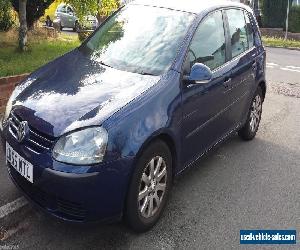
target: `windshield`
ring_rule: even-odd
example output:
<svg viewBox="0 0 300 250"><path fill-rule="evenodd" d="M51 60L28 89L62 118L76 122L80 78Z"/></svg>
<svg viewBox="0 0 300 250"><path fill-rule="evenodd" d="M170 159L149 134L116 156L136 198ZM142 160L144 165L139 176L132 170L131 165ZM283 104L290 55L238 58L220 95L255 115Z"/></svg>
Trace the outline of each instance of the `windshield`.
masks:
<svg viewBox="0 0 300 250"><path fill-rule="evenodd" d="M82 46L81 50L88 55L91 59L99 62L103 64L120 70L144 74L159 75L168 69L175 58L178 49L185 35L190 24L196 15L193 14L155 7L131 5L124 8L111 18L91 37L89 41Z"/></svg>

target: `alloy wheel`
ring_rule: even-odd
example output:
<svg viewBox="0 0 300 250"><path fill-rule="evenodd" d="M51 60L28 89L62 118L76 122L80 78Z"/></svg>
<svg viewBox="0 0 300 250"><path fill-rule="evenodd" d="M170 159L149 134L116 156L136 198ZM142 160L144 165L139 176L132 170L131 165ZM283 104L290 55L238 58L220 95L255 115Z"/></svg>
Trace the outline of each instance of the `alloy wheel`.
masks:
<svg viewBox="0 0 300 250"><path fill-rule="evenodd" d="M143 172L139 187L138 202L139 211L141 216L145 218L149 218L155 215L159 209L166 190L167 182L167 168L165 160L161 156L157 156L152 158L145 168Z"/></svg>
<svg viewBox="0 0 300 250"><path fill-rule="evenodd" d="M257 95L254 99L252 105L250 113L250 128L252 132L255 132L257 129L259 125L262 109L262 100L260 95Z"/></svg>

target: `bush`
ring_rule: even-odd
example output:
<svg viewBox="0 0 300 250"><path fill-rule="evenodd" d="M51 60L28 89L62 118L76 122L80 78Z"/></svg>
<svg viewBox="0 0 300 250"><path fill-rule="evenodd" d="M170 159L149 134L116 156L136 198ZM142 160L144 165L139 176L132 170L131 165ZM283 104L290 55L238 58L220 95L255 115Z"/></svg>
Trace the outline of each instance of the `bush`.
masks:
<svg viewBox="0 0 300 250"><path fill-rule="evenodd" d="M91 35L92 31L81 31L78 33L78 37L81 43L82 42L85 40Z"/></svg>
<svg viewBox="0 0 300 250"><path fill-rule="evenodd" d="M7 31L12 27L14 23L12 13L12 8L11 4L9 0L1 0L0 3L0 31Z"/></svg>
<svg viewBox="0 0 300 250"><path fill-rule="evenodd" d="M289 20L289 31L291 32L300 33L300 6L293 6L290 11Z"/></svg>

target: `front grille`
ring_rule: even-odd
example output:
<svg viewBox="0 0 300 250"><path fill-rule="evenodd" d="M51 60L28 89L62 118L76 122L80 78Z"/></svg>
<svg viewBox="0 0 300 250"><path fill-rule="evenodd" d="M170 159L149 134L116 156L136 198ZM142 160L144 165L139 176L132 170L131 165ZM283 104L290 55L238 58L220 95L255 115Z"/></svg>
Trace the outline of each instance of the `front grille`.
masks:
<svg viewBox="0 0 300 250"><path fill-rule="evenodd" d="M40 153L46 150L50 150L52 148L55 138L44 134L35 129L29 125L29 136L25 143L28 148L37 153ZM17 134L18 128L20 124L23 120L18 116L12 112L11 111L9 126L9 130L13 137L17 139Z"/></svg>
<svg viewBox="0 0 300 250"><path fill-rule="evenodd" d="M9 165L8 167L10 174L13 179L26 195L30 197L32 200L45 209L58 216L64 218L68 220L79 221L84 221L86 218L87 212L85 208L81 204L65 200L55 195L52 195L42 190L38 187L31 183L30 183L17 172L14 168Z"/></svg>

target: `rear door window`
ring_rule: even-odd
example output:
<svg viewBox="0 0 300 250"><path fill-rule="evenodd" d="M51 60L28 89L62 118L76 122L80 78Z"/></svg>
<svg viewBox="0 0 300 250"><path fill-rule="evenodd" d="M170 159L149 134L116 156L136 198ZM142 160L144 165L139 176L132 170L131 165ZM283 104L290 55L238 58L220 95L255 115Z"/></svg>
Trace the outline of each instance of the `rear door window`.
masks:
<svg viewBox="0 0 300 250"><path fill-rule="evenodd" d="M247 50L249 49L248 37L247 30L247 26L245 20L244 12L242 10L238 9L228 9L226 11L228 19L229 26L229 30L231 39L232 57L234 58L241 54Z"/></svg>
<svg viewBox="0 0 300 250"><path fill-rule="evenodd" d="M249 48L252 48L254 45L254 33L252 24L250 20L248 12L245 12L245 16L246 24L247 34L248 38Z"/></svg>

